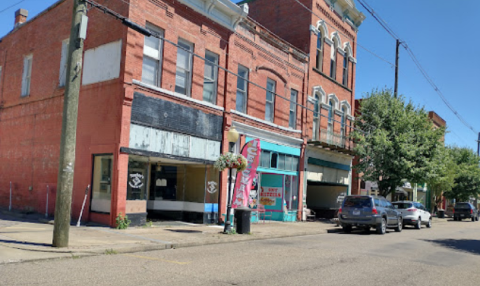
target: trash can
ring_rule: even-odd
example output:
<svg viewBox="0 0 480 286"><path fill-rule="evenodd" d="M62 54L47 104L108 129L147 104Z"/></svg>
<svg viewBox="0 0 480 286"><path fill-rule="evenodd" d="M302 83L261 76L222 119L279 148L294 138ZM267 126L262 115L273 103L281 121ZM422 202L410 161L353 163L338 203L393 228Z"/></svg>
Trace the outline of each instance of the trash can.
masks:
<svg viewBox="0 0 480 286"><path fill-rule="evenodd" d="M240 207L235 209L234 217L236 221L235 225L236 229L236 233L241 234L246 234L250 233L250 225L251 213L251 209L250 209L246 207Z"/></svg>
<svg viewBox="0 0 480 286"><path fill-rule="evenodd" d="M445 218L445 210L437 210L437 217L440 218Z"/></svg>

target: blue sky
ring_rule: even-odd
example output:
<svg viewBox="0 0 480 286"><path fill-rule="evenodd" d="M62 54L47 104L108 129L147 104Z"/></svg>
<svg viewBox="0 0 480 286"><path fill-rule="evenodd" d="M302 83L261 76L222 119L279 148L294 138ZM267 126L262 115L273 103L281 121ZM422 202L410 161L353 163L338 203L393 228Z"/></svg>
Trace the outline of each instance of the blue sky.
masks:
<svg viewBox="0 0 480 286"><path fill-rule="evenodd" d="M476 84L480 83L480 57L476 54L480 39L477 35L480 28L480 23L477 19L480 8L480 1L466 0L449 1L445 0L405 0L399 1L365 0L388 24L413 51L424 68L454 108L476 131L480 130L479 122L480 112L480 96L476 96L479 92ZM446 143L471 148L477 151L477 135L461 123L442 101L415 66L405 50L401 47L399 69L399 93L421 106L438 113L447 123L449 132L446 136ZM361 48L357 47L356 97L361 98L363 94L375 88L394 87L394 67ZM357 8L367 16L358 33L358 44L373 52L391 63L395 63L395 40L356 2ZM1 11L22 0L0 1L0 38L13 29L14 13L19 8L28 9L30 19L57 1L55 0L26 0L2 12ZM292 6L296 3L292 0Z"/></svg>

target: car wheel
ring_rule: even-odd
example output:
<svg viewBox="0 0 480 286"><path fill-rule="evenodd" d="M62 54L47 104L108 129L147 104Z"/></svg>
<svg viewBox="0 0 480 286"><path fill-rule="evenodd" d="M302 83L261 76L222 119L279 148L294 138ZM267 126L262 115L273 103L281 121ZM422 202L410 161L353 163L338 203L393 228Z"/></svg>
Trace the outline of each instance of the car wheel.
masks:
<svg viewBox="0 0 480 286"><path fill-rule="evenodd" d="M427 228L431 228L432 226L432 218L430 218L426 226Z"/></svg>
<svg viewBox="0 0 480 286"><path fill-rule="evenodd" d="M346 233L350 233L352 230L352 226L350 225L346 225L342 227L344 232Z"/></svg>
<svg viewBox="0 0 480 286"><path fill-rule="evenodd" d="M472 217L471 220L473 222L475 222L475 217Z"/></svg>
<svg viewBox="0 0 480 286"><path fill-rule="evenodd" d="M364 233L370 233L370 228L372 227L369 226L367 226L363 228Z"/></svg>
<svg viewBox="0 0 480 286"><path fill-rule="evenodd" d="M396 232L401 232L403 228L403 219L399 218L397 222L397 227L395 229Z"/></svg>
<svg viewBox="0 0 480 286"><path fill-rule="evenodd" d="M415 225L415 229L421 229L421 218L419 217Z"/></svg>
<svg viewBox="0 0 480 286"><path fill-rule="evenodd" d="M386 233L386 219L384 218L383 217L381 223L376 226L376 230L377 234L382 234L382 235Z"/></svg>
<svg viewBox="0 0 480 286"><path fill-rule="evenodd" d="M476 220L477 221L479 221L479 217L477 215Z"/></svg>

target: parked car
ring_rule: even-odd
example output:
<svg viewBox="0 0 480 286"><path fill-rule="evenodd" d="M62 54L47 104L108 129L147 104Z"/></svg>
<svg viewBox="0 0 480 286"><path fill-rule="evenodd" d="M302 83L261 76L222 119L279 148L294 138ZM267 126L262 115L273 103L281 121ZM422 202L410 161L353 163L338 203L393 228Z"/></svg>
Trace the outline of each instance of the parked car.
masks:
<svg viewBox="0 0 480 286"><path fill-rule="evenodd" d="M392 203L396 209L402 213L403 221L403 225L413 225L417 229L421 229L421 225L426 225L427 228L431 228L432 224L432 217L430 213L422 204L418 202L406 201L398 201Z"/></svg>
<svg viewBox="0 0 480 286"><path fill-rule="evenodd" d="M454 207L454 212L453 216L455 221L460 221L465 218L469 218L473 221L471 222L477 221L479 220L479 216L477 208L472 204L465 202L459 202L461 203L456 203Z"/></svg>
<svg viewBox="0 0 480 286"><path fill-rule="evenodd" d="M346 196L343 201L342 206L339 210L338 215L339 221L344 231L347 233L351 232L353 226L369 231L373 226L378 234L385 234L387 228L393 228L397 232L402 231L403 225L403 219L400 212L397 211L391 203L383 197L363 196Z"/></svg>

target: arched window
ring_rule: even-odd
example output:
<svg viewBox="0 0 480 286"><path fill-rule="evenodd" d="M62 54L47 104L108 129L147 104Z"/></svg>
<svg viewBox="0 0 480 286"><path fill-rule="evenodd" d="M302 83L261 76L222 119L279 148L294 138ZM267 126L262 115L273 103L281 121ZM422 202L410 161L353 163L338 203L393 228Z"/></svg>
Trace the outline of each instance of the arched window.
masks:
<svg viewBox="0 0 480 286"><path fill-rule="evenodd" d="M323 36L321 31L320 31L317 36L317 47L316 56L316 68L321 71L323 70L322 65L323 67Z"/></svg>
<svg viewBox="0 0 480 286"><path fill-rule="evenodd" d="M316 93L315 95L314 110L313 116L312 133L312 139L316 141L317 139L318 141L319 125L319 116L320 108L319 110L320 101L319 97Z"/></svg>
<svg viewBox="0 0 480 286"><path fill-rule="evenodd" d="M328 138L330 138L333 132L334 116L334 110L335 104L333 100L329 100L329 104L328 121L328 128L327 132L328 134Z"/></svg>
<svg viewBox="0 0 480 286"><path fill-rule="evenodd" d="M349 73L348 69L349 65L348 61L349 55L346 51L345 53L343 65L343 80L342 82L344 86L348 87L348 73Z"/></svg>
<svg viewBox="0 0 480 286"><path fill-rule="evenodd" d="M331 59L330 72L330 76L332 79L336 79L336 57L338 44L334 38L334 44L332 45L331 54Z"/></svg>
<svg viewBox="0 0 480 286"><path fill-rule="evenodd" d="M342 106L342 111L341 126L341 130L342 136L343 138L346 134L346 125L347 121L346 120L347 114L347 110L346 106Z"/></svg>

